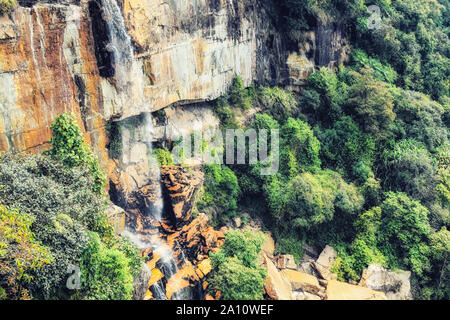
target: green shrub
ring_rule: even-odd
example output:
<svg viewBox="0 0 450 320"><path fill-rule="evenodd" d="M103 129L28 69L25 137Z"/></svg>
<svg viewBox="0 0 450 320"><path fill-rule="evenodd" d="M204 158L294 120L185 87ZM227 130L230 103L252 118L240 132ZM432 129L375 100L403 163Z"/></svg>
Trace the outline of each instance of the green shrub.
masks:
<svg viewBox="0 0 450 320"><path fill-rule="evenodd" d="M157 148L153 150L153 151L156 156L156 160L157 159L160 166L173 165L172 154L166 149Z"/></svg>
<svg viewBox="0 0 450 320"><path fill-rule="evenodd" d="M212 262L213 270L208 279L211 288L222 291L222 299L227 300L263 300L263 290L266 276L267 276L266 270L260 266L258 260L265 237L261 232L231 230L226 233L225 242L217 253L210 254Z"/></svg>
<svg viewBox="0 0 450 320"><path fill-rule="evenodd" d="M240 190L237 178L233 171L228 166L214 165L206 165L204 168L205 177L204 192L202 197L197 204L198 210L213 216L218 222L223 222L236 214L237 202L240 194Z"/></svg>
<svg viewBox="0 0 450 320"><path fill-rule="evenodd" d="M25 286L33 280L32 272L41 268L51 262L53 258L48 248L44 246L38 241L36 241L33 233L30 228L33 221L32 217L21 213L16 210L9 210L0 204L0 300L7 299L27 299L31 298Z"/></svg>
<svg viewBox="0 0 450 320"><path fill-rule="evenodd" d="M295 237L293 236L289 236L287 237L277 237L276 246L276 251L281 254L289 254L293 255L296 263L300 262L304 254L304 250L303 250L301 241Z"/></svg>
<svg viewBox="0 0 450 320"><path fill-rule="evenodd" d="M87 246L82 255L80 264L82 287L82 292L81 296L85 299L106 300L128 300L132 298L133 282L132 270L130 267L131 262L125 253L116 248L106 248L97 233L89 232L89 241Z"/></svg>
<svg viewBox="0 0 450 320"><path fill-rule="evenodd" d="M388 64L384 65L377 59L369 57L363 50L359 49L352 50L353 67L357 70L367 65L373 70L374 77L378 80L383 81L390 83L395 83L397 78L397 74L395 70Z"/></svg>
<svg viewBox="0 0 450 320"><path fill-rule="evenodd" d="M56 117L54 121L51 125L52 135L50 142L52 144L51 148L44 153L55 159L61 161L66 167L86 166L89 168L90 172L94 179L95 183L93 187L98 194L102 193L106 182L106 175L100 168L98 160L93 154L84 140L82 132L73 115L65 113Z"/></svg>
<svg viewBox="0 0 450 320"><path fill-rule="evenodd" d="M347 104L349 113L355 116L356 120L361 126L364 132L372 134L375 138L384 139L392 135L393 122L396 116L393 110L394 106L394 99L386 83L379 81L374 77L372 69L368 67L364 67L358 72L352 72L348 73L354 78L348 89L348 97Z"/></svg>

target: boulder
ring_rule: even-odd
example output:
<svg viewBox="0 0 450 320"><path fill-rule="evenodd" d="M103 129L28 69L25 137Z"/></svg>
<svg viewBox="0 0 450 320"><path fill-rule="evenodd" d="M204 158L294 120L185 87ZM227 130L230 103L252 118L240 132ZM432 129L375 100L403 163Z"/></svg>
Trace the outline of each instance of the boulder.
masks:
<svg viewBox="0 0 450 320"><path fill-rule="evenodd" d="M322 300L322 298L320 296L306 292L300 291L295 291L292 293L294 301L295 300Z"/></svg>
<svg viewBox="0 0 450 320"><path fill-rule="evenodd" d="M271 299L276 300L292 300L292 288L290 282L283 278L282 276L271 260L263 253L263 258L267 271L268 276L267 277L265 285L265 292Z"/></svg>
<svg viewBox="0 0 450 320"><path fill-rule="evenodd" d="M333 264L337 257L337 253L333 247L327 245L323 250L316 261L316 264L320 264L323 267L329 269L331 268Z"/></svg>
<svg viewBox="0 0 450 320"><path fill-rule="evenodd" d="M316 273L313 268L311 264L311 262L303 262L299 264L298 270L301 272L312 275L316 276Z"/></svg>
<svg viewBox="0 0 450 320"><path fill-rule="evenodd" d="M383 291L386 295L387 299L392 300L407 300L412 299L410 280L411 272L402 270L396 271L390 271L378 264L371 264L368 268L363 271L359 285L375 290Z"/></svg>
<svg viewBox="0 0 450 320"><path fill-rule="evenodd" d="M337 252L332 247L327 245L321 253L318 258L315 262L311 262L311 265L315 271L319 274L319 276L326 280L335 280L337 279L337 275L333 274L330 270L333 264L337 257Z"/></svg>
<svg viewBox="0 0 450 320"><path fill-rule="evenodd" d="M276 259L277 267L280 269L288 269L297 270L297 266L294 259L293 255L285 254L287 255L278 255Z"/></svg>
<svg viewBox="0 0 450 320"><path fill-rule="evenodd" d="M377 291L367 288L333 280L327 281L326 296L326 300L386 300L386 296L383 292Z"/></svg>
<svg viewBox="0 0 450 320"><path fill-rule="evenodd" d="M286 269L281 271L281 275L290 282L292 289L296 291L302 290L303 292L307 292L315 294L319 293L322 289L317 278L311 275L297 271L293 270Z"/></svg>

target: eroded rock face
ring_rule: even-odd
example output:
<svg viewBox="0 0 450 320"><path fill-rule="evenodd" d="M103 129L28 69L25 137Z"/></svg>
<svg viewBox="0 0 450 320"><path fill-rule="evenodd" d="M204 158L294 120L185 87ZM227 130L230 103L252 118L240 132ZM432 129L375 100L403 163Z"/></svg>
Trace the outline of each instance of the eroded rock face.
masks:
<svg viewBox="0 0 450 320"><path fill-rule="evenodd" d="M135 43L146 73L151 80L151 85L147 89L149 98L155 110L180 101L197 101L213 99L224 94L235 75L241 75L245 86L256 80L279 80L283 78L285 60L282 37L274 29L265 4L261 1L225 1L209 0L191 1L177 0L166 2L155 0L121 0L127 26Z"/></svg>
<svg viewBox="0 0 450 320"><path fill-rule="evenodd" d="M180 226L188 222L191 218L192 212L198 192L203 184L203 173L200 171L193 171L189 172L181 167L166 166L161 168L161 178L163 186L163 191L167 198L167 203L170 204L170 218L172 221L174 226Z"/></svg>
<svg viewBox="0 0 450 320"><path fill-rule="evenodd" d="M102 96L99 84L100 80L93 48L93 40L90 21L82 7L73 5L53 5L36 5L31 8L18 8L11 17L3 16L0 20L0 151L37 151L44 148L50 136L50 124L55 116L63 112L72 112L76 115L78 122L86 133L86 138L90 141L101 158L106 161L106 156L100 151L105 143L105 135L101 129L104 125L104 111L102 107Z"/></svg>
<svg viewBox="0 0 450 320"><path fill-rule="evenodd" d="M0 16L0 151L27 151L38 152L45 147L50 137L50 125L55 116L64 112L73 112L110 178L119 163L107 153L108 139L105 127L110 120L123 120L175 104L215 99L225 93L236 74L242 76L245 86L257 81L279 82L287 78L285 68L287 56L282 37L273 25L263 1L226 1L204 0L192 2L179 0L167 2L152 0L125 0L117 2L119 12L114 12L116 18L123 14L126 30L121 30L130 35L134 58L128 73L139 78L138 84L130 85L127 75L119 77L120 71L127 74L127 64L120 68L111 56L111 36L104 7L117 7L115 0L107 0L108 6L87 0L52 4L32 4L28 7L20 7L10 16ZM117 173L112 179L129 185L134 192L141 182L134 183L135 178L143 175L137 169L146 169L138 166L127 167L118 171L132 170L124 175ZM137 102L136 94L145 97ZM140 150L131 154L144 153ZM119 38L127 38L122 33Z"/></svg>

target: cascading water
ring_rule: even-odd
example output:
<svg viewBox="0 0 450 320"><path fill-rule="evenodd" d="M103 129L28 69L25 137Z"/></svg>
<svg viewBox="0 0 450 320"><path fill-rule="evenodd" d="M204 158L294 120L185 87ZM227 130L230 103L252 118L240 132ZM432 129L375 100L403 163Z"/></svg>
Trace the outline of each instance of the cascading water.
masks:
<svg viewBox="0 0 450 320"><path fill-rule="evenodd" d="M115 0L101 0L104 20L108 28L109 43L106 48L111 54L117 92L121 97L120 101L123 103L130 103L129 98L133 98L132 103L142 105L148 110L151 110L151 106L146 106L143 87L145 78L141 68L135 58L131 39L127 32L122 14L120 8ZM123 235L127 236L142 249L151 248L154 255L161 257L158 262L164 278L159 281L152 286L153 297L158 300L167 300L165 285L179 270L172 248L160 237L158 226L162 219L163 207L163 198L160 183L160 171L158 163L152 152L153 122L149 112L145 119L144 133L147 149L150 172L149 176L155 195L155 201L145 214L150 230L146 230L149 235L144 240L140 237L132 230L127 230ZM182 293L176 292L171 297L171 299L184 299L188 297ZM183 253L182 254L181 264L187 264Z"/></svg>

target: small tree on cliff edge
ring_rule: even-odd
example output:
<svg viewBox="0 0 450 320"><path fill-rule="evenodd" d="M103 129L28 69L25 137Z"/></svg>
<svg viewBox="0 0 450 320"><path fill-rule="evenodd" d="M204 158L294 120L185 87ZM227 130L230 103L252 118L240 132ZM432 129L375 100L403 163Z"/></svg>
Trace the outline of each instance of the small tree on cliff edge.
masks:
<svg viewBox="0 0 450 320"><path fill-rule="evenodd" d="M71 168L78 166L87 166L89 169L95 182L93 189L96 193L101 194L106 182L106 175L100 168L98 160L91 151L84 139L82 132L73 115L67 113L63 113L55 118L55 119L51 125L52 135L50 142L53 146L43 153L53 158L60 161L66 166Z"/></svg>

